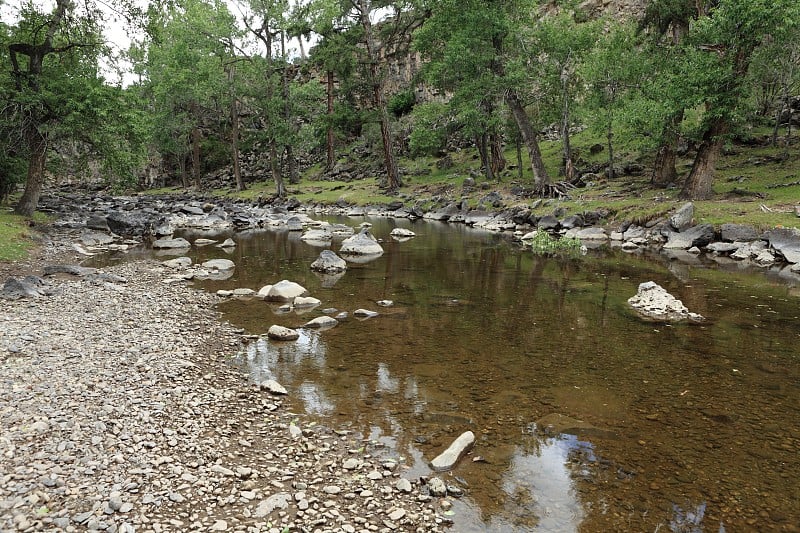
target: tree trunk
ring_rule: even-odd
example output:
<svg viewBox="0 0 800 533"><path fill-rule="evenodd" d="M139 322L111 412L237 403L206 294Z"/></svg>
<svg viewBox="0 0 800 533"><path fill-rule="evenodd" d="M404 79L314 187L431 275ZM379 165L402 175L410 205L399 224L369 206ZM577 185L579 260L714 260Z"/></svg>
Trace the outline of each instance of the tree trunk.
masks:
<svg viewBox="0 0 800 533"><path fill-rule="evenodd" d="M492 172L495 178L499 181L501 180L501 174L507 164L503 151L501 137L496 133L491 133L489 136L489 143L491 155L490 163L492 167Z"/></svg>
<svg viewBox="0 0 800 533"><path fill-rule="evenodd" d="M186 162L186 154L182 153L177 156L178 160L178 164L181 181L184 189L189 189L189 183Z"/></svg>
<svg viewBox="0 0 800 533"><path fill-rule="evenodd" d="M713 195L713 180L717 162L720 157L724 140L723 136L729 131L728 122L718 118L705 132L694 161L691 171L684 184L680 197L684 199L699 200L710 199Z"/></svg>
<svg viewBox="0 0 800 533"><path fill-rule="evenodd" d="M662 135L662 140L656 154L651 177L651 184L655 187L664 188L676 182L678 178L676 167L676 146L679 139L678 130L679 126L683 119L683 111L680 111L668 119Z"/></svg>
<svg viewBox="0 0 800 533"><path fill-rule="evenodd" d="M199 191L201 188L200 152L201 131L199 125L194 125L191 131L192 157L192 175L195 188Z"/></svg>
<svg viewBox="0 0 800 533"><path fill-rule="evenodd" d="M232 126L231 143L234 175L237 191L241 192L246 189L241 173L240 156L239 144L240 128L239 103L238 99L235 96L232 103L231 112Z"/></svg>
<svg viewBox="0 0 800 533"><path fill-rule="evenodd" d="M564 174L567 181L571 181L574 176L574 164L572 159L572 155L570 133L570 99L568 90L564 79L566 74L562 72L562 96L563 100L561 125L562 147L564 170Z"/></svg>
<svg viewBox="0 0 800 533"><path fill-rule="evenodd" d="M335 162L334 137L333 119L334 111L334 74L332 70L327 70L327 77L326 89L327 93L327 111L328 119L326 146L326 171L330 171L334 168Z"/></svg>
<svg viewBox="0 0 800 533"><path fill-rule="evenodd" d="M278 163L278 158L276 146L274 141L270 141L270 167L272 176L276 186L276 196L279 198L286 198L286 191L282 175Z"/></svg>
<svg viewBox="0 0 800 533"><path fill-rule="evenodd" d="M478 150L482 168L484 169L485 175L488 182L493 180L492 166L490 161L488 144L487 139L487 135L485 132L476 136L476 146Z"/></svg>
<svg viewBox="0 0 800 533"><path fill-rule="evenodd" d="M529 155L534 178L534 185L537 190L542 190L545 186L550 184L551 180L545 168L542 158L538 143L538 137L531 124L530 120L521 103L517 94L513 89L509 89L506 93L505 99L518 126Z"/></svg>
<svg viewBox="0 0 800 533"><path fill-rule="evenodd" d="M518 179L523 180L523 165L522 148L522 144L519 136L516 136L515 141Z"/></svg>
<svg viewBox="0 0 800 533"><path fill-rule="evenodd" d="M39 201L44 180L44 172L46 160L47 144L48 137L46 133L41 133L35 127L31 126L26 133L26 143L30 152L26 186L24 192L15 209L15 213L29 218L33 216Z"/></svg>
<svg viewBox="0 0 800 533"><path fill-rule="evenodd" d="M378 67L378 57L373 45L372 34L372 26L369 16L370 12L366 4L366 0L359 0L360 19L365 32L364 39L366 47L373 92L374 105L380 116L381 131L387 178L385 185L390 191L394 191L403 185L400 176L393 149L393 139L390 126L390 120L384 94L383 82Z"/></svg>
<svg viewBox="0 0 800 533"><path fill-rule="evenodd" d="M613 131L612 122L609 120L607 131L608 164L607 175L608 179L614 179L616 176L614 168L613 136Z"/></svg>
<svg viewBox="0 0 800 533"><path fill-rule="evenodd" d="M282 85L283 113L287 135L286 135L284 147L288 177L289 182L293 184L300 183L299 174L296 169L296 162L294 157L292 145L293 139L293 130L291 112L289 85L288 79L289 67L286 54L286 37L285 33L282 29L280 33L281 41L281 50L283 65L281 81Z"/></svg>

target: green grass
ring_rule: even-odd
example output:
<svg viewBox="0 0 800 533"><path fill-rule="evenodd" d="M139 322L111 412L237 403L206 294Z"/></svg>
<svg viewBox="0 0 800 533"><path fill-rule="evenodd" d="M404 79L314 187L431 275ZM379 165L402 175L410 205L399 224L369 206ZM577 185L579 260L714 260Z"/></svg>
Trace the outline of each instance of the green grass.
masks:
<svg viewBox="0 0 800 533"><path fill-rule="evenodd" d="M0 213L0 261L7 262L20 260L25 258L34 244L30 236L28 220L23 217L11 214L8 210L3 209Z"/></svg>

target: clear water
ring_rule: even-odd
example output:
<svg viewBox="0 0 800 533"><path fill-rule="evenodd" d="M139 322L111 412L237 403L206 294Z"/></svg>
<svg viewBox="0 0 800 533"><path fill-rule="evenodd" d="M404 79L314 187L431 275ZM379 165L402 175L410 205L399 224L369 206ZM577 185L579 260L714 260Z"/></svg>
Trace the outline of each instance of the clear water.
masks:
<svg viewBox="0 0 800 533"><path fill-rule="evenodd" d="M297 328L329 307L351 312L360 307L381 312L378 317L364 321L352 318L327 331L302 330L300 342L285 344L259 339L233 359L256 381L275 378L289 390L292 407L335 427L347 426L371 440L374 452L404 458L409 479L432 474L426 464L464 431L471 430L478 436L473 451L443 478L466 492L446 514L458 532L733 531L797 530L800 519L800 293L784 278L740 270L737 265L690 264L599 249L584 258L559 260L534 256L503 236L454 225L376 219L373 230L387 252L375 261L352 265L338 280L322 279L308 268L321 249L301 242L297 233L263 231L235 234L239 245L229 256L211 246L193 251L196 260L227 256L238 264L234 276L223 282L203 282L207 290L260 287L286 278L304 285L323 305L305 314L285 313L260 300L233 300L219 306L228 320L254 334L264 334L273 323ZM638 318L625 304L642 281L657 281L708 321L700 325L652 323ZM388 234L396 225L413 229L419 236L407 242L395 242ZM392 308L377 307L376 300L394 300Z"/></svg>

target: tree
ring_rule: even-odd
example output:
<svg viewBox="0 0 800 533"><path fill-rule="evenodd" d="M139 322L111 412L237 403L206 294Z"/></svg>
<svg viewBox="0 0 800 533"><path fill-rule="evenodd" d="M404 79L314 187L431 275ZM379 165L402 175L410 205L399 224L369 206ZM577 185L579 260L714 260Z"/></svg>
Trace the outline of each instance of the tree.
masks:
<svg viewBox="0 0 800 533"><path fill-rule="evenodd" d="M754 53L762 46L772 40L782 41L797 38L800 19L800 6L795 0L720 0L719 5L694 23L687 41L687 78L694 87L698 96L695 105L702 104L704 109L698 149L692 167L681 192L681 197L688 199L709 199L713 194L713 179L723 143L742 121L742 109L748 93L745 83Z"/></svg>
<svg viewBox="0 0 800 533"><path fill-rule="evenodd" d="M5 95L4 115L6 128L12 122L10 142L16 141L14 152L27 158L27 173L25 189L15 211L24 216L32 216L38 203L44 181L48 150L52 142L61 135L69 136L77 132L61 128L68 117L93 110L82 103L99 81L97 70L98 55L102 47L97 17L89 4L84 4L82 12L68 0L58 0L50 14L38 11L32 3L21 8L19 23L11 29L7 46L11 67L10 78L4 79Z"/></svg>
<svg viewBox="0 0 800 533"><path fill-rule="evenodd" d="M530 22L530 16L535 6L523 0L481 2L477 1L435 0L429 3L431 15L415 35L415 46L428 61L424 71L425 78L437 87L453 93L452 106L461 104L490 113L499 100L507 105L528 151L535 187L543 192L551 182L544 165L538 143L538 134L527 112L522 90L527 85L526 70L522 66L528 53L517 39L522 33L521 28ZM457 115L464 113L475 118L470 111L461 106Z"/></svg>

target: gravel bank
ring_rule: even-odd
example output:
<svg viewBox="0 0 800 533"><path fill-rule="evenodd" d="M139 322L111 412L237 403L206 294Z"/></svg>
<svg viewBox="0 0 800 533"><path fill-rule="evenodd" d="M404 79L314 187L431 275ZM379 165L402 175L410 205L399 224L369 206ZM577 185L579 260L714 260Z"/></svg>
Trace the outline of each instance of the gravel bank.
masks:
<svg viewBox="0 0 800 533"><path fill-rule="evenodd" d="M51 280L56 290L52 297L0 302L0 532L33 531L185 532L189 531L306 532L444 531L438 498L431 497L426 486L404 480L402 465L371 458L355 435L305 423L301 416L288 412L280 399L251 386L242 374L225 361L238 350L243 339L212 310L217 297L180 285L161 283L170 274L159 263L147 261L110 268L105 272L126 278L126 283L65 277Z"/></svg>

